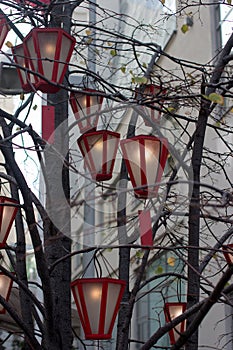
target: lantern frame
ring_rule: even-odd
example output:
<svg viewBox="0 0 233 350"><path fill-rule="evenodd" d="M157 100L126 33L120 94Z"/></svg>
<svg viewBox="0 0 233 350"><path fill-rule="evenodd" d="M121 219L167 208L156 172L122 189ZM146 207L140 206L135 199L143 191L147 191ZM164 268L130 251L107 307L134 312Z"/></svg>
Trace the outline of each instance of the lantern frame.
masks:
<svg viewBox="0 0 233 350"><path fill-rule="evenodd" d="M115 162L116 155L118 147L120 140L120 134L118 133L106 130L99 130L97 131L93 131L87 132L80 136L77 141L79 147L82 154L84 158L84 165L89 171L93 180L100 181L104 181L112 179L112 174ZM98 142L102 142L102 149L100 155L101 159L97 160L95 152L95 146ZM108 150L108 142L114 140L115 140L115 146L111 149L112 155ZM95 143L91 144L91 139L95 139ZM101 169L97 170L97 162L99 167L101 164ZM111 161L110 166L108 165Z"/></svg>
<svg viewBox="0 0 233 350"><path fill-rule="evenodd" d="M233 244L226 244L228 245L223 245L222 247L223 253L227 263L230 265L233 264Z"/></svg>
<svg viewBox="0 0 233 350"><path fill-rule="evenodd" d="M105 339L111 339L112 335L113 326L119 309L121 300L123 295L126 284L126 282L122 280L110 278L80 278L82 279L77 279L71 283L71 288L73 295L77 308L81 323L85 334L85 339L94 339L98 340ZM91 322L92 318L88 314L88 306L87 304L88 298L91 294L86 289L84 294L84 286L89 284L89 288L94 287L96 284L101 285L101 293L97 289L98 296L96 299L97 306L98 304L99 314L96 319L98 327L98 331L93 333ZM109 298L111 298L110 292L108 293L109 287L111 285L119 285L118 295L111 311L112 315L107 315L109 303ZM108 323L108 329L105 331L106 323ZM106 321L106 315L111 318ZM95 299L94 290L93 294L93 299Z"/></svg>
<svg viewBox="0 0 233 350"><path fill-rule="evenodd" d="M6 303L9 299L13 283L13 279L4 274L5 273L0 272L0 289L1 295L6 301ZM8 284L6 290L5 289L3 294L1 288L1 283L4 283L2 280L2 279L6 279L5 280L5 284L7 282ZM2 304L0 304L0 314L5 314L6 312L6 310Z"/></svg>
<svg viewBox="0 0 233 350"><path fill-rule="evenodd" d="M36 90L39 90L44 93L55 93L60 90L59 84L62 84L76 41L74 37L69 34L61 28L54 27L56 28L33 28L25 38L23 42L26 68L31 71L28 74L29 79L32 83ZM54 40L52 49L50 50L53 57L42 57L42 49L41 42L49 44L40 37L55 33L56 39ZM68 39L70 43L70 47L66 51L66 56L65 61L62 62L60 57L61 51L62 42L63 38ZM32 42L31 49L35 55L35 57L32 57L32 52L30 52L30 45ZM46 74L45 70L47 70L51 76L46 78ZM53 63L52 70L49 65ZM31 76L35 77L34 78L35 82L32 80ZM51 45L51 39L50 42Z"/></svg>
<svg viewBox="0 0 233 350"><path fill-rule="evenodd" d="M18 201L14 200L14 199L3 196L0 196L0 248L1 248L5 247L7 239L9 235L12 225L17 213L19 204ZM7 217L5 211L8 208L10 208L13 207L12 213L10 215L8 214L10 218ZM4 218L6 222L8 218L10 222L6 223L4 222ZM2 230L2 228L3 227L6 229ZM3 204L5 203L6 205Z"/></svg>
<svg viewBox="0 0 233 350"><path fill-rule="evenodd" d="M188 303L182 302L168 302L164 304L164 308L165 320L166 322L170 322L174 320L173 319L185 312L187 304ZM183 333L185 330L186 323L185 320L181 322L176 326L174 327L169 331L170 343L171 345L175 344L176 340L177 340L176 333L179 334ZM170 308L172 307L179 307L181 308L181 312L179 312L179 314L172 317ZM180 324L180 331L177 330L176 327L179 326Z"/></svg>
<svg viewBox="0 0 233 350"><path fill-rule="evenodd" d="M98 94L102 93L101 92L97 90L88 88L85 88L85 89L79 92L72 92L71 91L69 100L74 115L78 123L79 128L81 133L84 133L91 130L96 130L99 118L99 112L100 112L104 97ZM90 108L94 106L92 103L92 99L93 97L97 99L97 104L94 104L98 106L98 107L96 111L90 111ZM86 104L85 108L83 108L81 103L79 103L79 97L85 97L86 103ZM90 114L91 116L88 115Z"/></svg>
<svg viewBox="0 0 233 350"><path fill-rule="evenodd" d="M159 187L159 183L161 180L166 163L167 159L168 151L168 140L165 138L159 138L154 136L146 135L140 135L120 141L120 143L124 159L134 191L135 197L145 199L155 197L157 196ZM147 173L150 173L147 169L146 148L145 142L153 142L160 143L159 156L157 169L155 169L154 184L148 184L147 179ZM138 143L139 151L139 157L138 157L140 168L140 174L134 174L134 163L139 168L136 161L134 161L135 153L135 146L133 150L134 154L130 155L126 148L128 144L132 142ZM136 182L138 175L140 178L140 184Z"/></svg>
<svg viewBox="0 0 233 350"><path fill-rule="evenodd" d="M2 47L5 40L10 29L9 25L8 25L6 17L2 14L0 12L0 51Z"/></svg>

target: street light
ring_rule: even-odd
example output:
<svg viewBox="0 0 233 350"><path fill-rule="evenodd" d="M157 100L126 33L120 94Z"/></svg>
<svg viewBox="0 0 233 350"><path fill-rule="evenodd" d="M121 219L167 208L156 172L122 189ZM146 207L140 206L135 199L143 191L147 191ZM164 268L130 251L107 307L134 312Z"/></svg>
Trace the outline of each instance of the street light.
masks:
<svg viewBox="0 0 233 350"><path fill-rule="evenodd" d="M99 181L103 181L111 179L117 151L118 145L119 145L120 135L119 133L113 132L106 130L100 130L98 131L92 131L84 133L77 141L79 147L84 158L84 163L91 175L92 179Z"/></svg>
<svg viewBox="0 0 233 350"><path fill-rule="evenodd" d="M84 278L82 279L77 279L71 283L71 288L85 335L85 339L110 339L112 335L112 331L123 294L126 283L125 281L111 278Z"/></svg>
<svg viewBox="0 0 233 350"><path fill-rule="evenodd" d="M138 89L136 92L136 99L142 101L144 106L144 104L149 104L151 104L150 105L158 108L158 110L149 107L149 119L153 122L157 122L159 121L161 116L161 112L160 110L162 106L163 102L162 99L160 103L153 102L154 99L162 96L166 94L166 90L161 88L162 87L157 85L151 84L146 84L148 85L144 85L144 88L142 92ZM144 122L146 126L152 126L150 122L149 122L145 117ZM146 108L145 109L146 112L148 109Z"/></svg>
<svg viewBox="0 0 233 350"><path fill-rule="evenodd" d="M9 277L0 272L0 293L1 297L3 297L7 302L9 299L11 290L13 282L13 280ZM0 314L4 314L6 311L6 310L3 305L0 304Z"/></svg>
<svg viewBox="0 0 233 350"><path fill-rule="evenodd" d="M0 14L0 51L2 47L8 33L10 29L9 25L7 24L7 20L5 16L2 14Z"/></svg>
<svg viewBox="0 0 233 350"><path fill-rule="evenodd" d="M56 93L61 88L57 85L62 83L75 45L75 38L70 35L61 28L33 28L23 41L23 47L26 67L29 71L27 77L36 90L39 90L44 93Z"/></svg>
<svg viewBox="0 0 233 350"><path fill-rule="evenodd" d="M227 244L229 245L225 245L222 247L224 256L228 264L233 264L233 244Z"/></svg>
<svg viewBox="0 0 233 350"><path fill-rule="evenodd" d="M144 135L139 135L128 139L122 140L120 144L125 162L136 197L145 199L157 196L159 186L158 185L161 180L164 168L166 163L168 152L168 142L166 138L158 138L154 136Z"/></svg>
<svg viewBox="0 0 233 350"><path fill-rule="evenodd" d="M84 89L83 92L71 92L70 97L70 101L71 107L75 117L78 122L78 125L81 133L84 133L92 129L96 129L98 123L99 115L103 100L103 96L99 95L100 91L92 89ZM92 93L90 94L87 93Z"/></svg>
<svg viewBox="0 0 233 350"><path fill-rule="evenodd" d="M17 213L18 209L18 207L17 207L19 203L15 200L4 196L0 196L0 248L2 248L5 246L7 238L8 238L12 225Z"/></svg>
<svg viewBox="0 0 233 350"><path fill-rule="evenodd" d="M178 302L172 302L170 303L165 303L164 307L164 311L165 317L166 322L170 322L174 319L186 311L186 303ZM177 341L180 336L180 334L184 332L185 330L185 319L169 331L170 343L172 346Z"/></svg>

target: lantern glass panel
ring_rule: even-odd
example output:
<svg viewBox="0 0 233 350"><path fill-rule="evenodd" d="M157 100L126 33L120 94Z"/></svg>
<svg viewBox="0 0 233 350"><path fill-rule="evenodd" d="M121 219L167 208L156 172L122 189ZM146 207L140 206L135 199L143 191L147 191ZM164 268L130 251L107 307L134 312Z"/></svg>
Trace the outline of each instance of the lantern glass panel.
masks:
<svg viewBox="0 0 233 350"><path fill-rule="evenodd" d="M48 31L47 33L45 32L38 32L38 40L40 47L40 56L43 69L44 76L49 80L52 80L53 75L53 71L55 56L57 44L57 33Z"/></svg>
<svg viewBox="0 0 233 350"><path fill-rule="evenodd" d="M113 320L113 317L114 313L118 300L118 299L122 286L114 283L109 283L108 288L107 299L106 310L105 321L105 325L104 332L107 333L110 331L110 328L112 324L115 320L115 316Z"/></svg>
<svg viewBox="0 0 233 350"><path fill-rule="evenodd" d="M22 44L17 46L16 46L12 48L12 51L14 55L14 59L17 64L23 67L25 67L25 62L24 49ZM24 70L17 68L17 71L22 85L26 85L27 81L27 76Z"/></svg>
<svg viewBox="0 0 233 350"><path fill-rule="evenodd" d="M67 60L69 60L69 53L71 49L72 43L72 41L66 35L62 35L62 40L60 53L60 57L58 57L58 60L61 62L65 62L63 63L59 63L58 67L57 80L58 82L62 83L62 77L63 73L66 68L67 64Z"/></svg>
<svg viewBox="0 0 233 350"><path fill-rule="evenodd" d="M9 29L8 25L7 24L6 18L2 15L0 13L0 49L1 49L4 42L8 33Z"/></svg>
<svg viewBox="0 0 233 350"><path fill-rule="evenodd" d="M0 295L7 301L8 301L10 293L10 290L13 282L12 279L5 275L1 273L0 276ZM4 309L3 305L0 304L0 313L5 313L5 309Z"/></svg>
<svg viewBox="0 0 233 350"><path fill-rule="evenodd" d="M92 176L94 177L99 173L102 171L102 164L103 144L103 136L99 134L97 135L86 135L88 136L87 140L86 138L81 141L81 146L82 144L83 149L85 149L85 160L84 158L85 163L89 170ZM86 140L88 144L88 147L85 141Z"/></svg>
<svg viewBox="0 0 233 350"><path fill-rule="evenodd" d="M139 142L135 141L133 141L131 142L125 143L126 157L124 155L124 159L126 159L129 161L130 161L131 168L134 178L135 183L135 187L140 186L141 186L141 180L140 161L140 146ZM135 155L134 156L132 159L131 155Z"/></svg>
<svg viewBox="0 0 233 350"><path fill-rule="evenodd" d="M112 135L108 135L107 140L108 141L104 141L104 147L105 149L103 162L106 168L105 172L106 171L108 173L110 172L113 164L112 160L114 159L115 160L117 148L119 143L119 139Z"/></svg>
<svg viewBox="0 0 233 350"><path fill-rule="evenodd" d="M26 63L27 68L34 72L38 73L38 62L37 53L36 55L34 44L32 35L25 41L24 45L26 46L26 50L24 51L25 55ZM34 74L28 73L29 79L32 84L33 84L39 79Z"/></svg>
<svg viewBox="0 0 233 350"><path fill-rule="evenodd" d="M85 302L85 304L89 318L89 319L91 330L93 334L97 334L99 330L99 321L101 305L102 291L102 283L85 283L87 284L83 284L83 291Z"/></svg>
<svg viewBox="0 0 233 350"><path fill-rule="evenodd" d="M170 317L172 321L174 319L183 313L183 305L173 305L169 306ZM180 336L180 334L183 330L182 329L182 322L180 323L174 327L174 341L176 342Z"/></svg>
<svg viewBox="0 0 233 350"><path fill-rule="evenodd" d="M143 163L143 168L141 169L147 178L147 180L148 186L153 184L156 183L157 179L159 165L160 153L160 142L158 141L145 140L145 145L139 145L145 149L140 152L143 152L143 156L145 157L145 161L143 158L142 165ZM150 187L149 190L150 192Z"/></svg>
<svg viewBox="0 0 233 350"><path fill-rule="evenodd" d="M1 208L3 208L2 213L1 225L0 240L2 241L4 237L8 230L10 230L10 227L12 223L12 219L15 209L15 207L6 205L5 207L5 205ZM4 205L5 204L12 204L9 202L5 201Z"/></svg>

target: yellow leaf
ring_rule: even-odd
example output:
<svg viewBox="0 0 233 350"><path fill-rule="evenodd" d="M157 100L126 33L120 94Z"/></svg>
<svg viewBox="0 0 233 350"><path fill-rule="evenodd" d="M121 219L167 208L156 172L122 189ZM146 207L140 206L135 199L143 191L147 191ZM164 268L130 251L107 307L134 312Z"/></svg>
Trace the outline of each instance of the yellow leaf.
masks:
<svg viewBox="0 0 233 350"><path fill-rule="evenodd" d="M189 29L188 25L187 24L183 24L181 28L181 31L185 34Z"/></svg>
<svg viewBox="0 0 233 350"><path fill-rule="evenodd" d="M8 48L12 48L13 46L13 44L9 41L8 41L5 43Z"/></svg>
<svg viewBox="0 0 233 350"><path fill-rule="evenodd" d="M159 274L163 273L163 267L162 266L158 266L156 271L154 272L157 274Z"/></svg>
<svg viewBox="0 0 233 350"><path fill-rule="evenodd" d="M215 93L211 93L207 98L211 101L218 104L223 105L224 103L224 99L222 95Z"/></svg>
<svg viewBox="0 0 233 350"><path fill-rule="evenodd" d="M175 257L171 256L167 258L167 261L168 265L174 267L175 265L175 261L176 261Z"/></svg>
<svg viewBox="0 0 233 350"><path fill-rule="evenodd" d="M140 84L146 84L148 80L146 77L142 77L136 76L134 78L134 82Z"/></svg>
<svg viewBox="0 0 233 350"><path fill-rule="evenodd" d="M227 0L227 2L230 6L232 2L231 0Z"/></svg>
<svg viewBox="0 0 233 350"><path fill-rule="evenodd" d="M111 49L113 50L110 50L110 53L113 57L117 55L117 51L115 49Z"/></svg>
<svg viewBox="0 0 233 350"><path fill-rule="evenodd" d="M89 29L88 29L84 32L86 32L86 36L87 34L88 36L92 34L92 31Z"/></svg>
<svg viewBox="0 0 233 350"><path fill-rule="evenodd" d="M160 0L160 2L164 5L165 4L165 0Z"/></svg>
<svg viewBox="0 0 233 350"><path fill-rule="evenodd" d="M121 69L122 73L125 73L126 71L126 66L122 66Z"/></svg>

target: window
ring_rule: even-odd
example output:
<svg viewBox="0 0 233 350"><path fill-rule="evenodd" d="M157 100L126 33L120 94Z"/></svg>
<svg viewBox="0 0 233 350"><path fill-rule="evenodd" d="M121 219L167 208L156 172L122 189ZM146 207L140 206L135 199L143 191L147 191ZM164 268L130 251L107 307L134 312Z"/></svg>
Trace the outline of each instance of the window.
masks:
<svg viewBox="0 0 233 350"><path fill-rule="evenodd" d="M136 303L136 320L137 328L136 332L138 340L145 342L160 326L165 324L164 312L163 309L165 301L171 302L184 301L185 289L185 283L174 277L171 276L166 278L164 277L156 279L150 282L141 290ZM149 266L146 273L145 280L154 276L158 276L162 273L170 273L174 272L178 273L182 273L184 266L183 262L176 257L174 253L166 251L158 259L154 260ZM169 336L165 334L156 345L157 347L161 346L161 348L170 346ZM138 343L137 347L138 349L142 346Z"/></svg>

